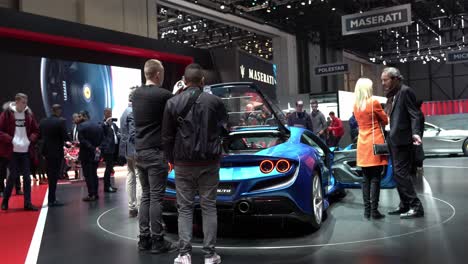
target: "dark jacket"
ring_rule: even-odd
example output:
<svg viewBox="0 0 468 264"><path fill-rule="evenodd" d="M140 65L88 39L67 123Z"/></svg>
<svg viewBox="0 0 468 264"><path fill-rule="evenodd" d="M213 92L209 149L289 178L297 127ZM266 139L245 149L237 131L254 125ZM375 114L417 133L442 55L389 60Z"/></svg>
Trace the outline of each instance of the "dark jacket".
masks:
<svg viewBox="0 0 468 264"><path fill-rule="evenodd" d="M10 159L13 153L13 146L12 141L14 137L15 133L16 126L15 117L13 111L8 106L0 115L0 156L5 158ZM37 122L34 117L33 113L29 109L25 109L25 119L26 133L30 142L29 149L29 153L31 157L35 157L36 153L34 145L35 145L39 137L39 130Z"/></svg>
<svg viewBox="0 0 468 264"><path fill-rule="evenodd" d="M47 158L58 158L63 157L64 153L63 146L64 146L64 142L69 140L66 128L66 120L62 118L55 116L51 116L51 117L41 120L39 127L41 135L41 154Z"/></svg>
<svg viewBox="0 0 468 264"><path fill-rule="evenodd" d="M226 109L221 99L214 95L202 92L181 124L177 119L192 95L199 88L195 87L191 87L168 101L164 113L164 119L162 137L165 152L167 159L177 165L201 165L215 163L219 162L220 156L222 152L221 145L221 137L224 125L227 121L227 114Z"/></svg>
<svg viewBox="0 0 468 264"><path fill-rule="evenodd" d="M162 148L161 137L161 133L163 118L163 114L166 103L173 95L167 90L152 85L148 86L145 85L138 88L134 91L133 104L133 113L136 131L135 144L136 151L153 148Z"/></svg>
<svg viewBox="0 0 468 264"><path fill-rule="evenodd" d="M389 142L391 145L398 146L409 145L413 143L412 135L421 135L421 119L420 110L415 106L416 98L412 89L405 85L402 85L401 89L394 97L392 110L390 116L390 125Z"/></svg>
<svg viewBox="0 0 468 264"><path fill-rule="evenodd" d="M133 114L132 107L129 105L123 113L120 119L121 140L119 147L119 156L124 157L129 157L133 158L136 154L135 149L135 127Z"/></svg>
<svg viewBox="0 0 468 264"><path fill-rule="evenodd" d="M82 123L78 126L78 135L80 144L79 159L82 161L93 161L95 156L95 149L101 145L103 138L103 130L101 125L93 121L88 120Z"/></svg>
<svg viewBox="0 0 468 264"><path fill-rule="evenodd" d="M115 153L118 149L118 148L120 137L119 129L115 123L109 124L107 122L103 121L100 125L102 126L103 134L103 140L100 147L102 152L102 153L111 154ZM115 143L115 140L114 136L118 137L117 138L117 143Z"/></svg>
<svg viewBox="0 0 468 264"><path fill-rule="evenodd" d="M305 112L306 111L301 112L297 112L297 111L290 114L287 121L288 121L288 126L296 126L305 128L309 130L309 131L313 131L313 127L312 122L310 115Z"/></svg>

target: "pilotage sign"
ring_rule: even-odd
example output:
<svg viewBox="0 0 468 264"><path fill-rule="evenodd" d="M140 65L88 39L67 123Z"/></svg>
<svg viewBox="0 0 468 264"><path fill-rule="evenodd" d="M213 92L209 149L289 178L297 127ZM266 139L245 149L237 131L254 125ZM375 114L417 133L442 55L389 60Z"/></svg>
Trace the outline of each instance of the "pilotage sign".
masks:
<svg viewBox="0 0 468 264"><path fill-rule="evenodd" d="M348 64L342 63L340 64L325 64L314 67L314 71L316 76L333 75L347 73L349 68Z"/></svg>
<svg viewBox="0 0 468 264"><path fill-rule="evenodd" d="M384 29L409 25L412 23L411 18L411 4L401 5L392 7L375 10L366 12L347 15L342 16L342 35L348 35L374 31Z"/></svg>
<svg viewBox="0 0 468 264"><path fill-rule="evenodd" d="M463 63L464 63L468 62L468 50L460 50L456 51L448 52L446 54L447 59L446 63L448 64Z"/></svg>

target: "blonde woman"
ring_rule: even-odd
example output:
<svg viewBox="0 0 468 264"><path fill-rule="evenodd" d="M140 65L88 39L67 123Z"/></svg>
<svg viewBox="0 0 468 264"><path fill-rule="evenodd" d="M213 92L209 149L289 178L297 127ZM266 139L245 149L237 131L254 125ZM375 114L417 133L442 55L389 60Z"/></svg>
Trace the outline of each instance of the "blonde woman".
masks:
<svg viewBox="0 0 468 264"><path fill-rule="evenodd" d="M372 98L373 90L373 84L371 80L367 78L360 78L357 82L355 88L355 97L354 114L359 126L359 132L357 144L357 165L361 167L363 172L363 181L362 186L364 206L364 217L368 219L380 219L386 217L378 211L378 206L379 200L381 175L383 166L388 164L387 160L387 156L381 155L374 155L373 148L373 144L384 144L384 136L380 127L388 124L388 118L378 101Z"/></svg>

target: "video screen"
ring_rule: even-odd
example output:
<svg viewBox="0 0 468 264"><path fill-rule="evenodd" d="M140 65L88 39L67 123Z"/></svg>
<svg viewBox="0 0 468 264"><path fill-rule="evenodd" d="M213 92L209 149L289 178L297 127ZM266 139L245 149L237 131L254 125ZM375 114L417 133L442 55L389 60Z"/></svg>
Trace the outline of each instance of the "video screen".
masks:
<svg viewBox="0 0 468 264"><path fill-rule="evenodd" d="M51 115L50 111L52 104L60 104L63 108L63 115L67 117L71 116L75 113L84 110L88 111L92 120L98 121L102 120L104 108L111 108L113 112L113 117L120 117L128 104L128 100L129 88L134 86L141 85L141 70L114 66L94 64L72 61L66 61L54 59L42 58L41 63L41 90L44 107L47 116Z"/></svg>
<svg viewBox="0 0 468 264"><path fill-rule="evenodd" d="M103 120L103 110L108 107L112 109L113 117L119 118L128 105L129 87L141 85L142 81L141 69L120 67L115 66L49 58L29 56L6 52L0 52L0 77L2 81L1 85L0 102L5 110L7 103L13 101L16 93L24 93L28 95L28 107L36 117L37 121L51 115L51 105L56 104L62 105L63 111L63 116L67 121L68 128L72 128L72 114L84 110L89 112L91 119L98 122ZM119 121L115 124L120 125Z"/></svg>

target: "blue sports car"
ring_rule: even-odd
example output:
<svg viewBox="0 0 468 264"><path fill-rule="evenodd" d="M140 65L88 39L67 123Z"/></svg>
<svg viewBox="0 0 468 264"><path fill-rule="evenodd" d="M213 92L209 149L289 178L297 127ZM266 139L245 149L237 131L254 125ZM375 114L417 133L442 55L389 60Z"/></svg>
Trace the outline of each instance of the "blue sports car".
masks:
<svg viewBox="0 0 468 264"><path fill-rule="evenodd" d="M352 149L337 151L330 150L321 139L310 131L299 127L286 127L283 112L268 100L253 83L227 83L205 87L205 92L209 92L220 97L225 104L229 115L229 135L223 142L224 156L221 162L220 177L217 200L217 207L220 214L229 213L230 219L245 218L290 220L308 223L314 229L319 229L329 204L329 198L336 193L344 194L344 188L360 188L361 176L356 165L356 151ZM164 205L164 218L177 216L175 193L175 175L173 171L169 174ZM390 172L386 174L382 182L383 187L394 187ZM199 213L199 204L194 209Z"/></svg>

